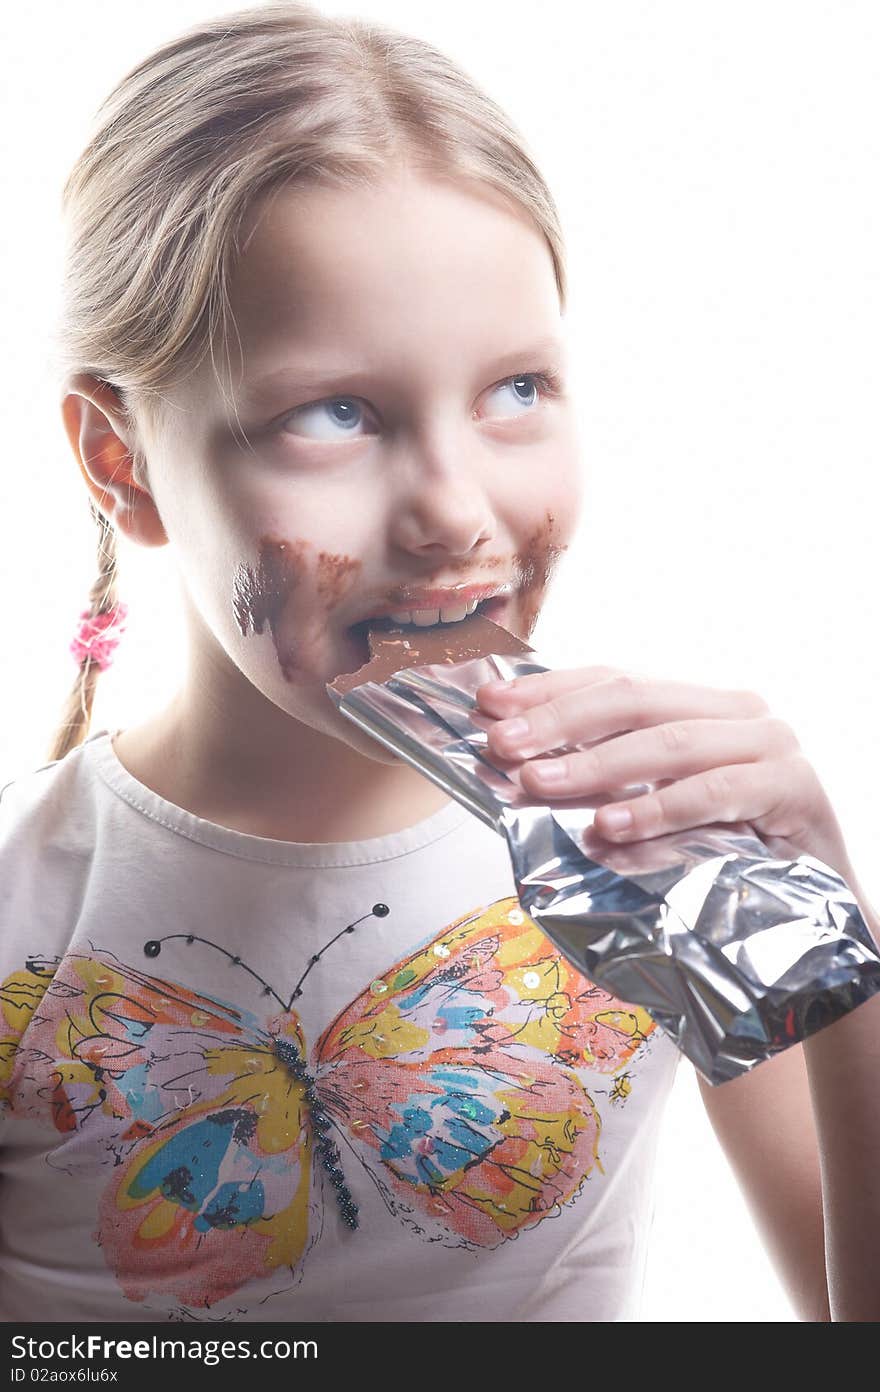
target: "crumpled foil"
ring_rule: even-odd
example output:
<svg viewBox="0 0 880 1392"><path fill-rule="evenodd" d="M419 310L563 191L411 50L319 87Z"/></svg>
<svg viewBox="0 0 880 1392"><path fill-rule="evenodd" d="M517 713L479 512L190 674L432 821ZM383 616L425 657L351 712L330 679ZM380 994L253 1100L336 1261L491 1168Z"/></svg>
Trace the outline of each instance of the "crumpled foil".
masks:
<svg viewBox="0 0 880 1392"><path fill-rule="evenodd" d="M516 764L489 759L486 736L493 719L479 710L473 693L485 682L550 670L532 653L405 668L382 683L367 681L343 696L328 686L328 693L345 716L430 779L507 840L519 903L563 955L584 975L625 1002L642 1005L712 1086L730 1080L828 1025L880 991L880 956L852 892L836 872L809 855L777 860L748 824L715 824L620 847L604 841L592 827L596 807L635 790L576 804L537 805L519 784Z"/></svg>

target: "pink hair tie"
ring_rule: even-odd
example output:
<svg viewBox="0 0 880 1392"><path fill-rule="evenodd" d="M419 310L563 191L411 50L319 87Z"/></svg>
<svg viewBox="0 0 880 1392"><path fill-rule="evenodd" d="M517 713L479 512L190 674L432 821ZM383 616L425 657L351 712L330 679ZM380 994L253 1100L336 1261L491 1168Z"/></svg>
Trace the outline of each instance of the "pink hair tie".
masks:
<svg viewBox="0 0 880 1392"><path fill-rule="evenodd" d="M125 603L118 601L109 609L93 615L87 610L81 613L75 637L70 645L70 651L79 665L88 657L102 670L110 666L113 660L112 655L124 631L128 609Z"/></svg>

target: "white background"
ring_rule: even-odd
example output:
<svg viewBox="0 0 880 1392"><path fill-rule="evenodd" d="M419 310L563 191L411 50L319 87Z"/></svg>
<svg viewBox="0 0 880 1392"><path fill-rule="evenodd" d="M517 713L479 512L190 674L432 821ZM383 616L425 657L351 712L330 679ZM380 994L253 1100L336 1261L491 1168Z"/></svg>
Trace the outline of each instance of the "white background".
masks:
<svg viewBox="0 0 880 1392"><path fill-rule="evenodd" d="M560 665L606 662L705 684L755 688L793 726L833 798L866 890L880 898L875 787L880 764L876 703L878 683L877 485L878 157L880 146L880 8L872 2L606 3L373 0L364 6L324 3L325 13L358 14L417 34L447 50L506 108L531 145L558 200L567 237L572 294L568 322L587 483L585 520L536 633L536 647ZM100 101L130 66L192 22L232 6L164 0L147 5L56 1L3 14L3 305L4 463L0 478L4 627L0 784L42 762L75 668L66 648L94 576L96 530L60 417L58 388L48 373L48 344L59 272L61 187ZM655 1321L768 1321L794 1319L703 1112L692 1069L681 1067L661 1142L658 1201L643 1317ZM183 641L168 550L141 551L122 543L122 586L132 614L115 666L101 679L92 728L137 723L171 695L181 671Z"/></svg>

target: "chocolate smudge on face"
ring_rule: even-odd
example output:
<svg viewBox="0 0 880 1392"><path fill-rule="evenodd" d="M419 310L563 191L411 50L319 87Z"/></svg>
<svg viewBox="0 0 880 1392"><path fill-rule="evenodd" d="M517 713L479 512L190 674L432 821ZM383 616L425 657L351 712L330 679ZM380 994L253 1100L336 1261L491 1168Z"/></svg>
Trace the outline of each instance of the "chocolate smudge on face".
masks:
<svg viewBox="0 0 880 1392"><path fill-rule="evenodd" d="M353 559L343 554L337 554L321 551L318 556L317 567L317 590L319 598L325 602L327 611L337 606L349 591L362 567L362 561Z"/></svg>
<svg viewBox="0 0 880 1392"><path fill-rule="evenodd" d="M256 569L244 563L237 568L233 581L233 608L241 633L246 637L250 628L257 634L263 634L267 621L274 633L281 611L294 587L301 581L306 572L305 543L301 541L292 542L272 537L262 537L260 545L259 563Z"/></svg>
<svg viewBox="0 0 880 1392"><path fill-rule="evenodd" d="M262 635L268 623L281 669L286 681L293 681L297 671L297 653L287 636L282 643L280 634L282 621L294 591L309 575L310 543L302 539L290 540L265 534L260 540L259 561L255 568L245 563L240 564L234 572L232 606L240 632L246 637L251 632ZM315 569L315 584L318 600L318 610L312 618L313 626L320 631L327 616L339 603L350 588L363 564L345 555L320 551ZM285 626L291 624L288 613Z"/></svg>
<svg viewBox="0 0 880 1392"><path fill-rule="evenodd" d="M547 511L544 520L527 539L523 547L517 552L515 560L515 581L519 588L519 608L527 639L531 636L553 573L560 557L568 547L553 540L556 525L553 514Z"/></svg>
<svg viewBox="0 0 880 1392"><path fill-rule="evenodd" d="M288 609L294 591L309 578L311 544L303 539L290 540L271 535L261 537L257 567L242 562L234 572L232 606L241 635L263 634L268 623L282 673L287 681L293 681L298 671L297 651L288 634L281 634L283 620L287 629L292 621ZM555 519L548 510L544 522L538 525L515 556L512 580L517 588L519 615L526 638L530 637L554 569L566 546L554 541ZM319 632L329 613L341 603L362 570L362 562L342 553L318 551L314 571L314 583L318 604L309 624ZM504 555L491 555L476 561L471 557L452 558L445 570L472 576L479 569L497 574L507 564ZM384 596L385 603L397 603L393 594ZM400 589L400 603L405 602L405 588Z"/></svg>
<svg viewBox="0 0 880 1392"><path fill-rule="evenodd" d="M507 621L510 626L517 623L517 636L529 638L534 628L555 567L567 545L556 541L557 527L555 516L548 509L543 521L537 525L514 556L511 573L509 556L505 554L488 555L478 561L473 556L449 557L441 570L444 579L451 574L465 574L470 579L480 570L488 571L493 579L499 578L513 582L516 609ZM409 608L412 582L375 595L376 602ZM434 581L434 577L419 577L418 584L428 589Z"/></svg>

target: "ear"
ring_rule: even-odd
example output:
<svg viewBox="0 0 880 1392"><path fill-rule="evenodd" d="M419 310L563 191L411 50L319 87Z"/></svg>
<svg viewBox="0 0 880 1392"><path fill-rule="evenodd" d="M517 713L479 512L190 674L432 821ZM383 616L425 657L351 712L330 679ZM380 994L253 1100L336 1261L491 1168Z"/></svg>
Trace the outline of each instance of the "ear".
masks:
<svg viewBox="0 0 880 1392"><path fill-rule="evenodd" d="M129 427L120 401L112 386L93 375L76 373L68 379L61 405L64 426L88 489L101 512L113 522L117 529L133 541L144 546L167 545L168 538L151 494L134 480L134 460L127 441Z"/></svg>

